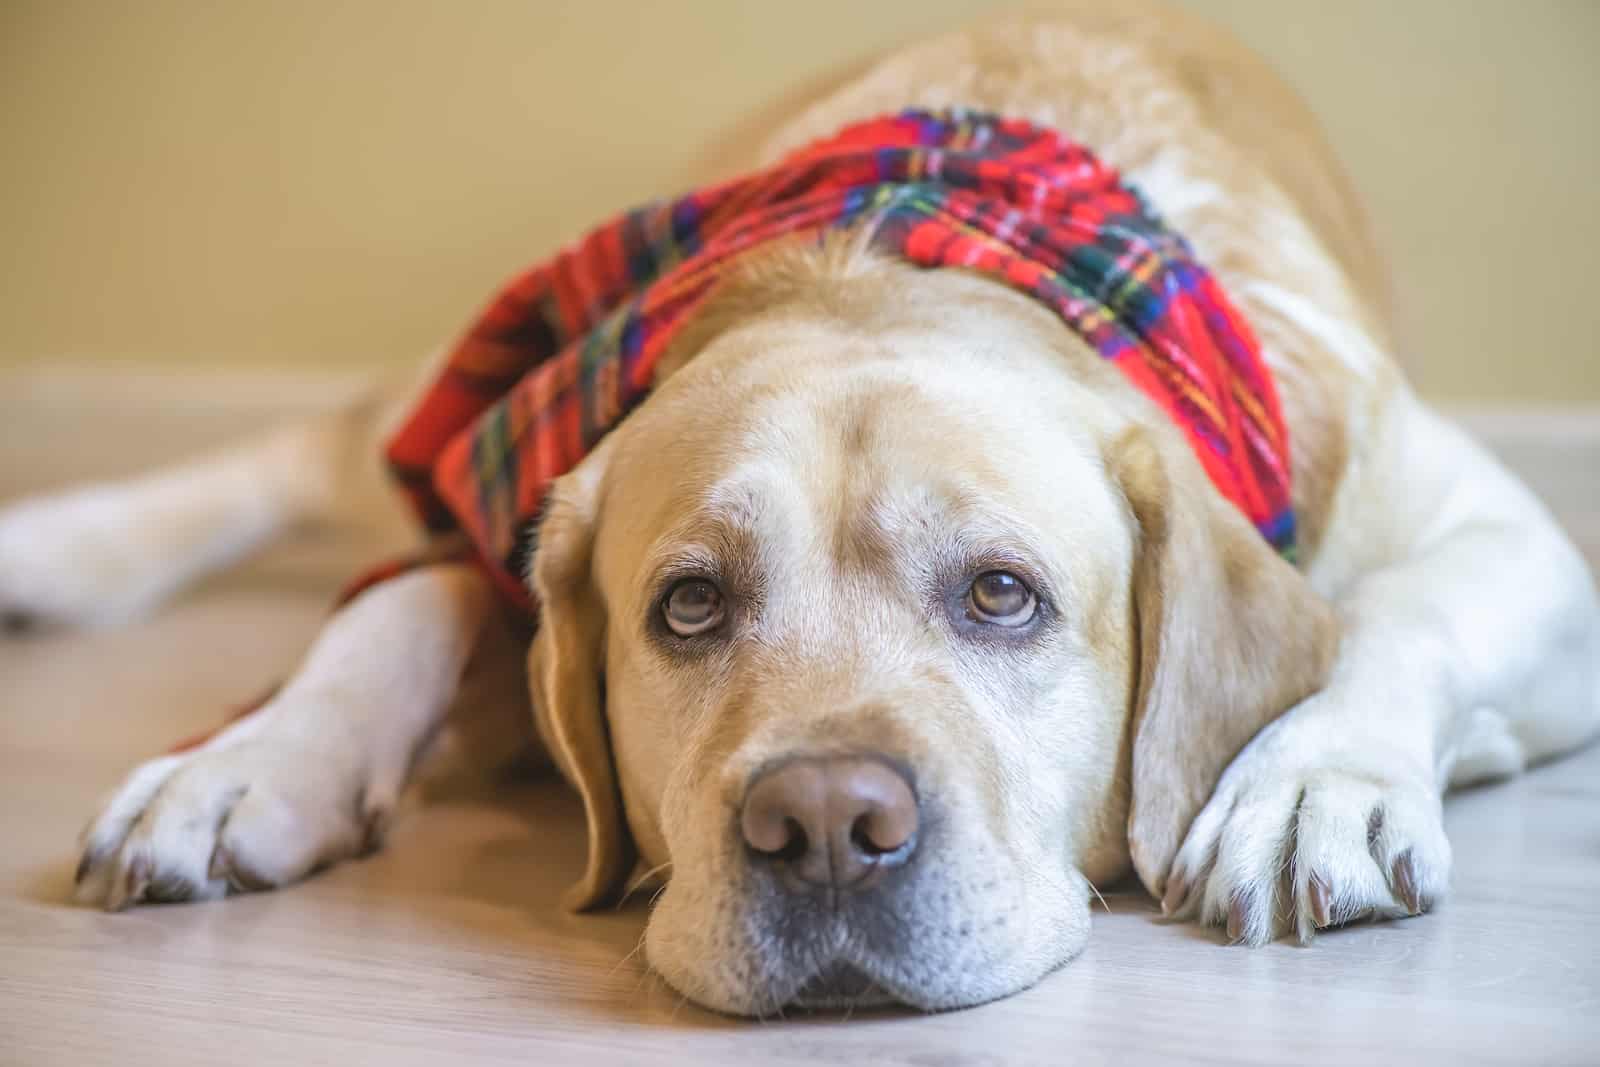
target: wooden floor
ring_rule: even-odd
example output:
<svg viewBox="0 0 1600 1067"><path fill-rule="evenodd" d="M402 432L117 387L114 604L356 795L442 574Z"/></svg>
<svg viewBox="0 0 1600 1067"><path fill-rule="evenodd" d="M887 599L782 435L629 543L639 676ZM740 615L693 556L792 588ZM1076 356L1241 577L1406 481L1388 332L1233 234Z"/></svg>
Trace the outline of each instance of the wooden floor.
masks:
<svg viewBox="0 0 1600 1067"><path fill-rule="evenodd" d="M645 903L591 917L563 914L557 898L581 866L581 830L576 802L553 784L528 784L445 799L413 810L396 825L386 852L281 892L107 915L66 904L75 835L97 798L127 767L288 671L309 640L345 558L292 549L187 598L150 622L120 632L0 642L0 1064L553 1064L780 1063L942 1066L1013 1063L1600 1063L1600 748L1446 804L1456 858L1454 895L1439 912L1418 919L1333 933L1307 949L1286 942L1255 951L1224 946L1214 934L1162 923L1137 891L1108 892L1086 953L1032 990L987 1007L927 1018L893 1011L744 1023L685 1005L646 972L637 951ZM128 469L233 431L245 417L232 409L167 417L135 401L89 417L51 391L0 391L0 498L61 479ZM1600 559L1600 415L1476 419L1567 519L1593 560Z"/></svg>

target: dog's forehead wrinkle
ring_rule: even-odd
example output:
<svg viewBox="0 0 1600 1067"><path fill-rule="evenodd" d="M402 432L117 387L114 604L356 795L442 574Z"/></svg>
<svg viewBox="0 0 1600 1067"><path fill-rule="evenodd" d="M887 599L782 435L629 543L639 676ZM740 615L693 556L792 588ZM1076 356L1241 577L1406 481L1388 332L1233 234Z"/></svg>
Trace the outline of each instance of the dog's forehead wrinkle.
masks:
<svg viewBox="0 0 1600 1067"><path fill-rule="evenodd" d="M725 477L715 480L701 491L699 505L701 513L712 515L732 524L755 525L768 509L768 499L761 486L772 478L771 472L761 470L758 462L746 461Z"/></svg>
<svg viewBox="0 0 1600 1067"><path fill-rule="evenodd" d="M723 477L712 479L700 488L683 493L687 500L668 512L666 525L652 539L645 555L647 573L657 571L674 560L700 558L711 571L738 561L757 573L767 571L759 559L783 533L803 526L807 519L784 494L769 491L782 475L757 459L745 462Z"/></svg>

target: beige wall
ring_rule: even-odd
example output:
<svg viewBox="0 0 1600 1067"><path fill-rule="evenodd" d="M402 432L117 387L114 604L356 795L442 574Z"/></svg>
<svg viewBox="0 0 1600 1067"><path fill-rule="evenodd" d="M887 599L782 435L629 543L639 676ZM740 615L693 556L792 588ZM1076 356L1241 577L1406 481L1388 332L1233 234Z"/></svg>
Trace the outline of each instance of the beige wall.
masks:
<svg viewBox="0 0 1600 1067"><path fill-rule="evenodd" d="M0 363L97 360L319 367L406 361L454 332L503 277L605 213L680 185L703 138L835 66L992 6L982 0L736 0L521 2L502 0L0 0L0 263ZM1435 397L1600 402L1600 152L1600 4L1589 0L1192 0L1266 53L1310 97L1351 166L1391 251L1414 374Z"/></svg>

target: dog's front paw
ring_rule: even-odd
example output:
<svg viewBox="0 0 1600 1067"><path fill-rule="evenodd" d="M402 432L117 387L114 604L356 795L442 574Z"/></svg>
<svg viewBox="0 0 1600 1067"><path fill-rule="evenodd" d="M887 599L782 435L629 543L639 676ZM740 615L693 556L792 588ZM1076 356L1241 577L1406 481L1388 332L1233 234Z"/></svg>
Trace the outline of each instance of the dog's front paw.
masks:
<svg viewBox="0 0 1600 1067"><path fill-rule="evenodd" d="M329 708L323 731L285 728L295 709L270 704L250 718L237 723L194 752L152 759L134 770L116 790L83 834L76 893L78 901L116 911L139 903L214 898L230 892L274 888L296 880L325 865L369 850L377 845L401 783L398 774L372 775L369 754L356 750L355 737L332 728L337 711Z"/></svg>
<svg viewBox="0 0 1600 1067"><path fill-rule="evenodd" d="M1241 752L1190 829L1171 870L1162 907L1167 913L1225 927L1231 940L1259 946L1292 929L1306 943L1318 930L1368 918L1391 918L1421 914L1446 892L1452 853L1443 830L1439 791L1426 772L1376 748L1356 752L1346 745L1311 755L1293 723L1279 720Z"/></svg>

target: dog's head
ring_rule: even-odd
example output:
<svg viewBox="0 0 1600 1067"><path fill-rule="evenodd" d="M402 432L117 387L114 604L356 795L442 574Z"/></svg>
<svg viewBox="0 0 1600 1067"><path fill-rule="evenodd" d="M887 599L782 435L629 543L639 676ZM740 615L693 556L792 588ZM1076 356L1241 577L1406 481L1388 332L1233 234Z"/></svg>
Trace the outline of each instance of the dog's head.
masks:
<svg viewBox="0 0 1600 1067"><path fill-rule="evenodd" d="M973 1004L1021 989L1077 953L1088 935L1088 887L1133 869L1158 894L1182 835L1230 757L1259 727L1321 683L1334 638L1328 609L1210 484L1180 435L1040 305L990 282L951 271L924 272L839 251L778 256L719 301L659 391L552 493L531 575L545 615L530 660L541 732L582 795L591 829L589 864L572 902L583 907L615 893L638 859L671 872L645 940L651 963L679 991L712 1008L755 1015L790 1004L898 1000L927 1010Z"/></svg>

